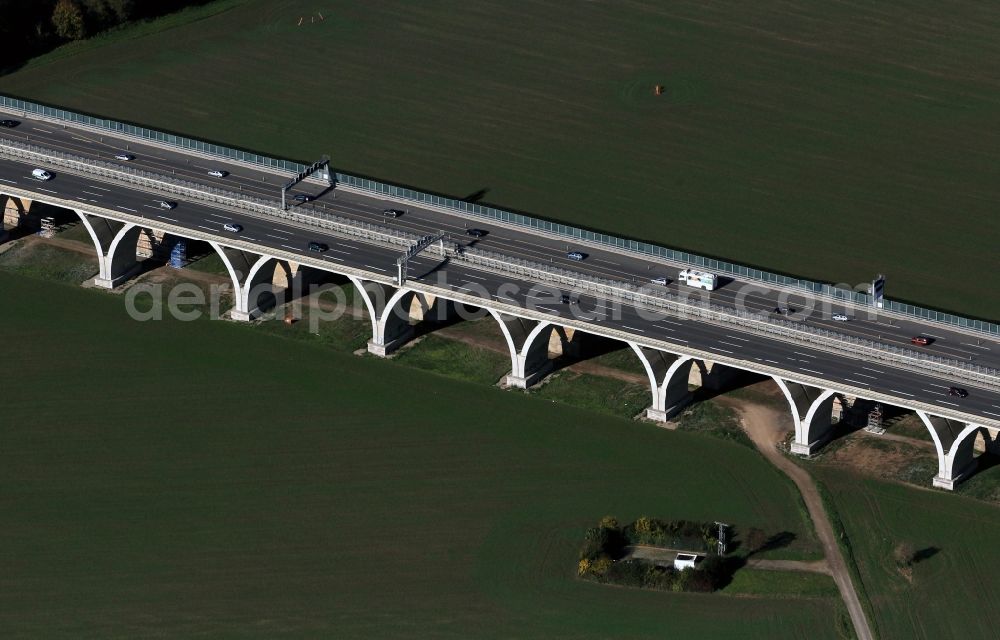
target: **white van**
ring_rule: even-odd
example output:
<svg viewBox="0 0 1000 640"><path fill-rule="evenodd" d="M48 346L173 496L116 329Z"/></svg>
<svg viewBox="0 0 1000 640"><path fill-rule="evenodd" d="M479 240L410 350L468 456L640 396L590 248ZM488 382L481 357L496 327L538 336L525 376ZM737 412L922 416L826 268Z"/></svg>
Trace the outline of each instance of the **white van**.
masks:
<svg viewBox="0 0 1000 640"><path fill-rule="evenodd" d="M42 169L35 168L32 172L32 177L38 180L44 181L49 180L53 177L50 173Z"/></svg>

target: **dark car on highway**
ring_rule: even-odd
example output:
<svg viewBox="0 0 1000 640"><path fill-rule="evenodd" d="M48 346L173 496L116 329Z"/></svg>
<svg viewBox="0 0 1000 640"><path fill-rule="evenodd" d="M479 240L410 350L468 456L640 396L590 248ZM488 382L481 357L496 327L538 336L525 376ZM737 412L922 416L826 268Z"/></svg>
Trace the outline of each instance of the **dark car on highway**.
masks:
<svg viewBox="0 0 1000 640"><path fill-rule="evenodd" d="M305 194L296 194L293 199L300 202L308 202L313 200L313 196Z"/></svg>
<svg viewBox="0 0 1000 640"><path fill-rule="evenodd" d="M569 259L577 261L583 261L587 256L587 254L577 251L571 251L566 254Z"/></svg>
<svg viewBox="0 0 1000 640"><path fill-rule="evenodd" d="M476 228L467 229L466 233L470 236L477 238L481 238L488 234L488 231Z"/></svg>
<svg viewBox="0 0 1000 640"><path fill-rule="evenodd" d="M965 389L956 387L950 387L948 393L949 396L953 396L961 398L965 398L968 396L968 392Z"/></svg>
<svg viewBox="0 0 1000 640"><path fill-rule="evenodd" d="M400 216L404 214L404 210L391 208L383 210L383 215L387 217L395 218Z"/></svg>
<svg viewBox="0 0 1000 640"><path fill-rule="evenodd" d="M0 126L7 128L12 128L17 126L20 124L19 121L7 119L3 119L5 120L0 120Z"/></svg>
<svg viewBox="0 0 1000 640"><path fill-rule="evenodd" d="M922 336L915 336L911 338L911 343L915 345L924 346L928 345L932 341L928 337Z"/></svg>
<svg viewBox="0 0 1000 640"><path fill-rule="evenodd" d="M327 244L313 241L309 243L308 247L309 251L318 252L326 252L329 248Z"/></svg>

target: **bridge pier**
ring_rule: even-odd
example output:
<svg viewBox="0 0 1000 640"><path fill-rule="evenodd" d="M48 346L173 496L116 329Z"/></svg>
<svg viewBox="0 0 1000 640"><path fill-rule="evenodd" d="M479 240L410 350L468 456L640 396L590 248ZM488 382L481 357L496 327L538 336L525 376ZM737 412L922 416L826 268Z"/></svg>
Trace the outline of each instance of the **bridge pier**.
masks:
<svg viewBox="0 0 1000 640"><path fill-rule="evenodd" d="M77 215L88 232L95 247L99 264L99 273L94 279L95 286L111 289L140 270L141 264L136 255L139 238L142 228L132 223L123 223L87 213L81 210L75 210Z"/></svg>
<svg viewBox="0 0 1000 640"><path fill-rule="evenodd" d="M286 283L291 280L288 265L279 259L266 255L261 255L221 246L218 242L208 242L215 250L226 267L233 285L235 307L229 311L232 320L247 322L274 308L277 303L274 285L275 267L283 270ZM267 268L273 260L274 268Z"/></svg>
<svg viewBox="0 0 1000 640"><path fill-rule="evenodd" d="M795 426L795 438L791 446L792 453L803 455L810 455L819 449L833 437L834 431L833 415L835 394L833 390L819 388L791 381L786 381L777 376L772 376L784 395L789 404Z"/></svg>
<svg viewBox="0 0 1000 640"><path fill-rule="evenodd" d="M981 425L973 423L966 423L938 416L931 415L921 410L917 410L917 414L928 429L933 439L938 456L939 466L937 475L933 478L932 485L936 487L951 490L959 483L975 473L978 466L978 461L974 454L977 437L983 435L985 451L992 454L1000 454L1000 436Z"/></svg>
<svg viewBox="0 0 1000 640"><path fill-rule="evenodd" d="M549 344L555 326L548 322L530 320L504 314L490 309L486 310L496 319L507 344L511 359L511 371L506 378L507 387L526 389L542 378L552 370L553 364L548 356Z"/></svg>
<svg viewBox="0 0 1000 640"><path fill-rule="evenodd" d="M409 309L416 295L414 291L404 288L399 288L372 281L364 281L354 275L349 277L364 301L369 313L372 329L372 336L367 345L368 352L379 357L385 357L413 338L416 331L409 321Z"/></svg>
<svg viewBox="0 0 1000 640"><path fill-rule="evenodd" d="M651 406L646 409L646 417L663 423L670 419L691 403L693 396L688 387L694 360L688 356L682 356L643 347L629 341L629 345L639 358L648 376L651 392Z"/></svg>

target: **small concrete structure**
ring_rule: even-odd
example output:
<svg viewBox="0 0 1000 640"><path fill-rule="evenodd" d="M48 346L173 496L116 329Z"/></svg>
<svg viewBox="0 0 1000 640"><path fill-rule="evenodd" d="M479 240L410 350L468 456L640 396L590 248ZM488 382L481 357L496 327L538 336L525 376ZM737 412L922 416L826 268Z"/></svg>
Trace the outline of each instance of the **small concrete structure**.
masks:
<svg viewBox="0 0 1000 640"><path fill-rule="evenodd" d="M701 560L701 556L696 554L682 553L678 553L675 557L673 565L676 570L681 571L688 569L692 569L696 568L696 564Z"/></svg>

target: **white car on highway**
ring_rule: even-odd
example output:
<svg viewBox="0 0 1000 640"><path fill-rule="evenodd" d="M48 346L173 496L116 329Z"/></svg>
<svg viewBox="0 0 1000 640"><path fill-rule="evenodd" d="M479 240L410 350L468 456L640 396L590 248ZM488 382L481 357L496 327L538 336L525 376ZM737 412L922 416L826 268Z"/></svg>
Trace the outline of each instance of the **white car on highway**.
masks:
<svg viewBox="0 0 1000 640"><path fill-rule="evenodd" d="M848 315L842 314L834 314L833 316L832 314L832 319L836 321L848 321L849 319Z"/></svg>
<svg viewBox="0 0 1000 640"><path fill-rule="evenodd" d="M229 172L222 170L208 170L208 175L219 178L223 178L229 175Z"/></svg>
<svg viewBox="0 0 1000 640"><path fill-rule="evenodd" d="M225 231L233 233L239 233L244 229L241 225L234 223L227 223L222 227Z"/></svg>
<svg viewBox="0 0 1000 640"><path fill-rule="evenodd" d="M42 169L35 168L32 172L31 176L35 179L45 181L52 179L52 174Z"/></svg>
<svg viewBox="0 0 1000 640"><path fill-rule="evenodd" d="M651 283L654 284L662 286L667 286L668 282L667 278L665 277L657 277L659 278L655 278L651 279Z"/></svg>
<svg viewBox="0 0 1000 640"><path fill-rule="evenodd" d="M162 200L158 202L159 207L163 209L169 209L167 210L173 209L177 206L175 202Z"/></svg>
<svg viewBox="0 0 1000 640"><path fill-rule="evenodd" d="M116 160L127 161L131 161L135 159L135 156L125 153L119 153L114 156Z"/></svg>

